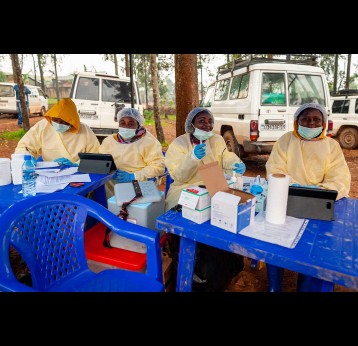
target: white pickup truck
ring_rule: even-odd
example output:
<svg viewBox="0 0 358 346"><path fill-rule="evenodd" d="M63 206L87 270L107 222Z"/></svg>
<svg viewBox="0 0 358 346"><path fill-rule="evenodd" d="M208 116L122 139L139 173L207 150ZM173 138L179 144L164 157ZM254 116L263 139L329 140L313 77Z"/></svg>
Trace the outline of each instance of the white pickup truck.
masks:
<svg viewBox="0 0 358 346"><path fill-rule="evenodd" d="M337 93L337 95L331 97L332 113L329 118L333 121L332 137L336 137L341 147L347 149L353 149L357 148L358 144L358 90L350 90L342 90Z"/></svg>

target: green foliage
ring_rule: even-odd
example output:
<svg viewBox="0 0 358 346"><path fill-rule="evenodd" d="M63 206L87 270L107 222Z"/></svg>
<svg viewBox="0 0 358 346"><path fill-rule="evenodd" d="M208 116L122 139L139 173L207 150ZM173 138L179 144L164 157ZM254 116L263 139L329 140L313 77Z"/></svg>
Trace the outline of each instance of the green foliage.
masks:
<svg viewBox="0 0 358 346"><path fill-rule="evenodd" d="M6 74L4 72L0 71L0 82L6 82Z"/></svg>
<svg viewBox="0 0 358 346"><path fill-rule="evenodd" d="M5 131L0 133L0 138L10 140L20 140L24 135L26 133L24 129L23 128L16 131Z"/></svg>

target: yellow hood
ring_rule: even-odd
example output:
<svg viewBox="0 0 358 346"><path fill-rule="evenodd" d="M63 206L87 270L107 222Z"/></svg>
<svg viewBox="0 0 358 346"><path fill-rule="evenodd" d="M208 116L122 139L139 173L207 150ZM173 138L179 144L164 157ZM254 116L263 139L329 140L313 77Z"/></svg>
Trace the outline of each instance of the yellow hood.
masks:
<svg viewBox="0 0 358 346"><path fill-rule="evenodd" d="M71 128L68 130L69 132L78 133L80 129L80 120L75 103L69 98L63 98L57 103L49 109L45 115L45 118L52 124L52 117L60 118L70 124Z"/></svg>

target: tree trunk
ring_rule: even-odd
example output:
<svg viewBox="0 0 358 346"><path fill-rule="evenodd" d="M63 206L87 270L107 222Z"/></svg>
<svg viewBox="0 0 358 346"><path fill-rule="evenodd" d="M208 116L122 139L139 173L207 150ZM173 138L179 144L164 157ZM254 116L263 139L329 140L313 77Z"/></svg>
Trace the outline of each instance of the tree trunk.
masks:
<svg viewBox="0 0 358 346"><path fill-rule="evenodd" d="M130 75L130 71L129 60L128 54L125 54L125 72L127 77L131 76Z"/></svg>
<svg viewBox="0 0 358 346"><path fill-rule="evenodd" d="M55 74L55 83L56 89L57 103L60 99L59 90L58 80L57 67L57 59L56 54L53 54L52 57L53 57L53 61Z"/></svg>
<svg viewBox="0 0 358 346"><path fill-rule="evenodd" d="M46 91L45 90L44 74L43 72L43 61L42 63L43 54L37 54L38 63L40 75L41 82L41 86L42 90Z"/></svg>
<svg viewBox="0 0 358 346"><path fill-rule="evenodd" d="M336 94L337 92L337 84L338 68L338 54L335 54L335 60L334 75L333 90L333 94Z"/></svg>
<svg viewBox="0 0 358 346"><path fill-rule="evenodd" d="M24 88L24 84L21 71L18 54L10 54L12 65L14 78L14 82L19 85L20 105L22 113L22 125L25 131L28 131L30 128L29 118L28 111L26 105Z"/></svg>
<svg viewBox="0 0 358 346"><path fill-rule="evenodd" d="M113 60L115 67L115 75L119 76L118 64L117 55L118 54L113 54Z"/></svg>
<svg viewBox="0 0 358 346"><path fill-rule="evenodd" d="M185 133L185 121L188 114L192 109L198 106L199 100L197 66L197 58L196 54L175 54L175 82L176 104L176 137Z"/></svg>
<svg viewBox="0 0 358 346"><path fill-rule="evenodd" d="M153 109L157 138L160 143L164 143L165 141L164 133L162 127L160 119L160 113L159 108L160 100L159 91L158 78L157 63L156 54L150 54L150 65L152 81L153 93Z"/></svg>
<svg viewBox="0 0 358 346"><path fill-rule="evenodd" d="M147 110L149 106L148 103L148 94L147 77L147 69L146 56L144 53L142 56L143 66L144 76L145 92L145 96L146 108Z"/></svg>
<svg viewBox="0 0 358 346"><path fill-rule="evenodd" d="M34 73L35 85L37 85L37 81L36 68L35 59L34 54L31 54L33 61L34 69Z"/></svg>
<svg viewBox="0 0 358 346"><path fill-rule="evenodd" d="M346 75L346 80L345 89L349 89L350 81L350 73L351 59L351 55L353 54L348 54L347 68Z"/></svg>

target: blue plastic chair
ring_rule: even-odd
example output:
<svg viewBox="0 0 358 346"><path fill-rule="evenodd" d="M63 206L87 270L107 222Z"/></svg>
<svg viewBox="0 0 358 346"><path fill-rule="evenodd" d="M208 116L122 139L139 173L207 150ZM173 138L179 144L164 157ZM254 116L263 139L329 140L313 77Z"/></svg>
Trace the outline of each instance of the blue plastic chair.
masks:
<svg viewBox="0 0 358 346"><path fill-rule="evenodd" d="M94 201L82 196L60 192L26 198L10 207L0 216L1 227L0 232L0 291L24 292L29 291L54 292L164 292L160 244L158 232L139 225L129 223L119 218L101 205ZM147 247L147 264L145 273L118 269L109 269L96 273L92 272L87 265L84 246L84 231L88 215L91 216L119 235L144 243ZM10 251L11 245L18 252L28 267L31 275L32 286L19 282L14 274L10 262Z"/></svg>

